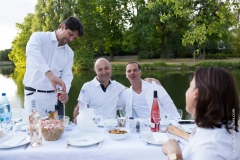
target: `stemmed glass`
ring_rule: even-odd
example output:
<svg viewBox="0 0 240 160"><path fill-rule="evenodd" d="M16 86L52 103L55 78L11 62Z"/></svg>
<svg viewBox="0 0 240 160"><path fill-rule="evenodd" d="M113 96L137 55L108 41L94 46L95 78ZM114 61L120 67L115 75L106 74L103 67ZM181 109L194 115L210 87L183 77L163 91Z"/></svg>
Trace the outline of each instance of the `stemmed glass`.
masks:
<svg viewBox="0 0 240 160"><path fill-rule="evenodd" d="M177 121L178 129L180 127L179 120L181 119L182 119L183 114L183 110L181 109L177 109L178 112L180 116L180 119L178 117Z"/></svg>
<svg viewBox="0 0 240 160"><path fill-rule="evenodd" d="M12 136L12 134L13 125L12 121L8 121L3 123L4 125L5 131L10 135L8 136Z"/></svg>
<svg viewBox="0 0 240 160"><path fill-rule="evenodd" d="M22 118L21 111L19 110L12 110L11 113L11 120L14 128L14 132L16 132L17 133L19 128L18 127L19 124L22 123Z"/></svg>
<svg viewBox="0 0 240 160"><path fill-rule="evenodd" d="M181 119L182 119L183 114L183 110L181 109L177 109L177 110L179 114Z"/></svg>
<svg viewBox="0 0 240 160"><path fill-rule="evenodd" d="M153 111L152 114L153 119L156 125L156 132L159 132L160 130L160 126L159 128L160 124L160 118L161 120L160 116L160 112L158 111Z"/></svg>
<svg viewBox="0 0 240 160"><path fill-rule="evenodd" d="M127 113L125 109L126 108L123 108L119 109L120 116L123 118L127 118Z"/></svg>
<svg viewBox="0 0 240 160"><path fill-rule="evenodd" d="M95 114L92 119L95 124L98 125L98 124L103 118L101 111L95 110Z"/></svg>

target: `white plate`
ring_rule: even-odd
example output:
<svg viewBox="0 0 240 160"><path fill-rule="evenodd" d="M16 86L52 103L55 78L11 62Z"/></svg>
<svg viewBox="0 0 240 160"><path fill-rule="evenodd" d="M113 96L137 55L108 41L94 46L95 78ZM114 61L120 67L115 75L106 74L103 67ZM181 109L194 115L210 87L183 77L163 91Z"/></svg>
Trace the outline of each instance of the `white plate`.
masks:
<svg viewBox="0 0 240 160"><path fill-rule="evenodd" d="M79 133L81 134L72 135L67 138L67 142L69 145L76 146L90 146L98 143L102 141L103 140L103 136L101 134L95 133Z"/></svg>
<svg viewBox="0 0 240 160"><path fill-rule="evenodd" d="M142 141L144 141L144 142L156 145L162 145L167 141L156 142L155 140L152 132L144 134L141 136ZM158 133L161 134L166 135L168 137L165 133Z"/></svg>
<svg viewBox="0 0 240 160"><path fill-rule="evenodd" d="M12 148L21 146L26 144L30 142L30 137L29 136L23 136L15 135L17 136L13 136L13 138L23 138L24 139L23 141L16 145L8 146L2 146L2 144L9 140L11 139L6 137L6 139L1 141L0 144L0 149ZM3 138L5 138L4 136ZM25 137L25 139L24 138Z"/></svg>

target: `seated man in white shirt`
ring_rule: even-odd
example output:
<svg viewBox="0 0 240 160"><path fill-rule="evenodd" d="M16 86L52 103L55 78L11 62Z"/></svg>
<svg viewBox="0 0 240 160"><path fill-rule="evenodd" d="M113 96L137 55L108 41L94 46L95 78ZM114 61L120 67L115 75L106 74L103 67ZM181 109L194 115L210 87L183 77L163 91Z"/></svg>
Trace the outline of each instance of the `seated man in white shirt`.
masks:
<svg viewBox="0 0 240 160"><path fill-rule="evenodd" d="M156 85L156 82L150 83L142 80L141 77L142 76L141 67L138 63L134 62L129 62L126 67L126 76L130 82L131 83L131 87L123 91L118 102L119 107L120 106L126 106L126 110L129 117L133 116L134 117L143 118L145 119L150 117L151 107L152 109L153 98L153 94L154 90L156 90L158 95L158 102L160 109L161 117L163 117L170 114L166 112L172 112L172 113L175 117L173 118L180 118L180 117L174 104L172 100L164 88L160 85Z"/></svg>
<svg viewBox="0 0 240 160"><path fill-rule="evenodd" d="M124 86L118 82L115 81L110 79L112 75L112 70L110 62L106 59L104 58L100 58L95 62L94 69L95 71L97 76L91 81L87 82L82 86L81 90L85 90L85 97L87 97L85 100L89 108L92 108L97 110L101 110L104 119L105 118L111 118L116 117L116 112L117 108L122 107L124 106L117 106L117 102L120 94L125 90L125 86ZM76 118L79 113L79 106L77 105L74 110L73 117L74 117L74 121L76 124ZM153 80L157 81L155 79L148 78L146 79L150 81ZM81 93L80 92L78 99L79 102L81 97Z"/></svg>

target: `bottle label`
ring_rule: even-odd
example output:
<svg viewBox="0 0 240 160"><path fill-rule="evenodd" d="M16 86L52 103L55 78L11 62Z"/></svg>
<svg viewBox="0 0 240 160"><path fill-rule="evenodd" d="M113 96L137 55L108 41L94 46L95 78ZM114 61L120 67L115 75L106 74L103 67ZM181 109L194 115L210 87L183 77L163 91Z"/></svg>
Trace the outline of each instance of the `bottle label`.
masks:
<svg viewBox="0 0 240 160"><path fill-rule="evenodd" d="M4 113L4 108L2 108L4 107L0 108L0 114Z"/></svg>

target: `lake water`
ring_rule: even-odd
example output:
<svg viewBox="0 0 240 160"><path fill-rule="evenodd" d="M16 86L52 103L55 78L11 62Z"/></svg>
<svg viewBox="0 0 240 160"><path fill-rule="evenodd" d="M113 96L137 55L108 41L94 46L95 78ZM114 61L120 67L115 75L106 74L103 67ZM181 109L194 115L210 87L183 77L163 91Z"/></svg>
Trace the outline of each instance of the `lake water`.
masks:
<svg viewBox="0 0 240 160"><path fill-rule="evenodd" d="M189 119L191 116L185 112L185 93L189 86L190 81L192 80L194 71L180 71L143 71L142 78L153 77L159 80L170 96L173 100L177 108L184 110L183 119ZM24 100L24 87L22 83L25 71L24 69L19 69L9 66L0 66L0 93L6 93L8 98L10 102L11 107L14 109L20 108L24 108L23 104ZM72 86L69 93L69 100L66 106L66 115L72 119L72 114L75 106L76 106L79 93L82 86L85 82L92 80L95 75L94 71L74 71L74 78L72 82ZM128 87L131 85L128 80L125 76L125 70L113 70L113 74L112 79L117 81ZM238 94L239 96L240 90L240 74L239 70L230 70L230 72L233 76L237 86Z"/></svg>

